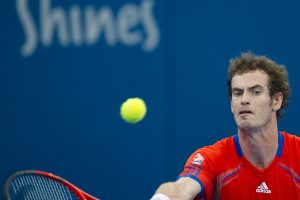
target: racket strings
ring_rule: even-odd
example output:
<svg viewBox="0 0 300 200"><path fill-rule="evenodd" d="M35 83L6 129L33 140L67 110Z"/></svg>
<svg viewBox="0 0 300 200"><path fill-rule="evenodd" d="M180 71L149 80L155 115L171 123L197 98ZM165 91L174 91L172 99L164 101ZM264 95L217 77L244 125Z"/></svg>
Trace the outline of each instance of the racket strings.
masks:
<svg viewBox="0 0 300 200"><path fill-rule="evenodd" d="M60 183L49 178L37 175L29 174L31 175L26 175L20 176L13 180L12 184L11 185L10 193L11 199L18 200L73 200L77 200L79 199L76 194L72 192L69 188Z"/></svg>

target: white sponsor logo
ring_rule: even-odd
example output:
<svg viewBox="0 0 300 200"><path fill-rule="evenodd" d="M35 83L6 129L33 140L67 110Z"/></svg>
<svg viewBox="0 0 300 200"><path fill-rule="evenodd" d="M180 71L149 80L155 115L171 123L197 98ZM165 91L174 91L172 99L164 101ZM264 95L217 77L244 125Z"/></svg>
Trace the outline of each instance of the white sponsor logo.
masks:
<svg viewBox="0 0 300 200"><path fill-rule="evenodd" d="M204 159L204 157L199 153L198 152L194 158L193 162L192 163L197 165L201 165L203 163Z"/></svg>
<svg viewBox="0 0 300 200"><path fill-rule="evenodd" d="M77 5L72 5L67 9L57 5L53 6L52 3L53 0L40 0L34 2L39 2L39 6L38 15L32 13L32 9L28 5L29 0L16 0L16 6L17 14L19 18L25 34L25 41L21 48L21 55L27 57L33 54L36 50L39 44L45 47L51 46L55 37L57 36L58 42L62 47L66 47L70 45L77 46L86 45L90 46L95 45L101 38L107 46L115 46L120 43L126 46L135 46L139 45L141 49L147 52L154 50L158 46L160 39L160 33L158 25L155 18L153 9L154 5L154 0L141 0L140 4L135 4L129 2L121 6L115 13L109 5L104 5L100 8L96 8L90 4L84 7Z"/></svg>
<svg viewBox="0 0 300 200"><path fill-rule="evenodd" d="M271 193L271 191L268 187L265 182L262 182L260 186L257 187L256 192L259 193Z"/></svg>

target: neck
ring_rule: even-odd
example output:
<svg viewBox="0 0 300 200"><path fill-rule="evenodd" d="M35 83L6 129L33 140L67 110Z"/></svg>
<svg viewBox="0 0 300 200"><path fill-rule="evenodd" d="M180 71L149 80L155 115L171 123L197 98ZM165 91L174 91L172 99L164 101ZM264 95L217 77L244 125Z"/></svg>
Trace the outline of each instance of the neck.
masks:
<svg viewBox="0 0 300 200"><path fill-rule="evenodd" d="M239 140L243 154L247 159L250 163L252 163L255 167L263 169L269 166L275 158L278 147L278 130L277 126L273 126L272 128L256 129L247 130L239 129L238 132Z"/></svg>

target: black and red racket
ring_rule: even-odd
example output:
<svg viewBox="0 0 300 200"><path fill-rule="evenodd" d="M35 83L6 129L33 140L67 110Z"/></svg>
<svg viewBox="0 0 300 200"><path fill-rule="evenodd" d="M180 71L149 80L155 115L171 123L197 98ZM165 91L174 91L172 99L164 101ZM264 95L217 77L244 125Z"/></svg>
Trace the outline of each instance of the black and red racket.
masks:
<svg viewBox="0 0 300 200"><path fill-rule="evenodd" d="M33 170L27 170L18 172L9 177L5 184L4 189L5 200L99 200L92 196L81 190L66 180L60 177L53 174L41 171Z"/></svg>

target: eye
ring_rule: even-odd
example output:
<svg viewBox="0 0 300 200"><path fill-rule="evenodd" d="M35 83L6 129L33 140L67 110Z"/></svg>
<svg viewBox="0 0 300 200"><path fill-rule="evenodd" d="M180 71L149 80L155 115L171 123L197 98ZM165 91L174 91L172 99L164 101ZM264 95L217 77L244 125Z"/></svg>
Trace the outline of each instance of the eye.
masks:
<svg viewBox="0 0 300 200"><path fill-rule="evenodd" d="M255 95L259 95L263 92L262 91L258 89L255 89L251 92Z"/></svg>
<svg viewBox="0 0 300 200"><path fill-rule="evenodd" d="M235 91L232 91L232 95L236 97L238 97L242 95L242 91L237 90L233 90Z"/></svg>

